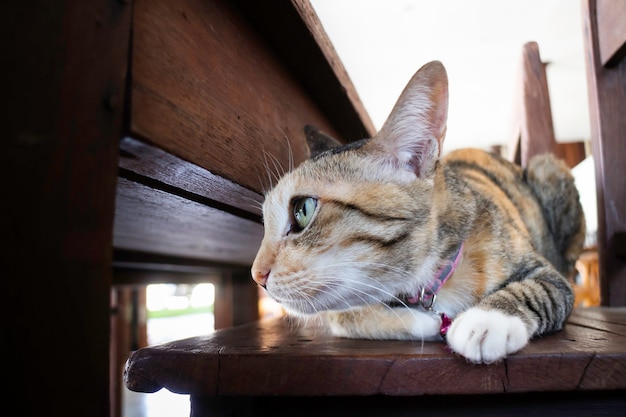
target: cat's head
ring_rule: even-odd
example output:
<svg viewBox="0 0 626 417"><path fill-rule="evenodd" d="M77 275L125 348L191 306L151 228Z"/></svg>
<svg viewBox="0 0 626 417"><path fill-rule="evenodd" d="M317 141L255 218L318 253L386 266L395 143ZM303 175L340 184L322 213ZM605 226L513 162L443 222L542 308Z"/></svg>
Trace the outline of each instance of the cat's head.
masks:
<svg viewBox="0 0 626 417"><path fill-rule="evenodd" d="M445 135L448 99L446 71L440 62L432 62L422 67L410 80L382 128L374 138L325 150L333 141L325 139L311 147L312 157L284 176L266 196L263 208L265 235L252 268L252 274L255 281L266 288L268 294L292 313L309 314L324 310L342 310L359 305L391 300L395 295L414 292L430 278L434 268L433 246L437 231L433 208L436 168ZM309 130L306 136L319 136Z"/></svg>

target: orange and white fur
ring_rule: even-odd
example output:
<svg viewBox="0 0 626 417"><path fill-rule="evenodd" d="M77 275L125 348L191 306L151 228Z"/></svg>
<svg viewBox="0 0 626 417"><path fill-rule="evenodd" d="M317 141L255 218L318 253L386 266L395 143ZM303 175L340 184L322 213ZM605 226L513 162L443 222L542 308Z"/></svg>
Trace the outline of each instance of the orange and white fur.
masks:
<svg viewBox="0 0 626 417"><path fill-rule="evenodd" d="M523 348L531 338L561 329L572 308L575 296L567 279L583 246L585 224L572 176L562 162L548 155L535 157L524 170L499 157L477 149L458 150L440 157L446 129L448 101L447 76L442 63L432 62L421 68L411 79L376 137L335 147L316 154L286 175L267 193L263 208L265 235L252 268L253 278L291 314L298 316L319 315L333 335L352 338L442 340L440 334L442 316L453 318L446 339L451 349L474 363L494 363ZM459 265L436 294L433 306L409 302L425 288L429 288L441 267L455 258ZM319 151L319 142L312 149Z"/></svg>

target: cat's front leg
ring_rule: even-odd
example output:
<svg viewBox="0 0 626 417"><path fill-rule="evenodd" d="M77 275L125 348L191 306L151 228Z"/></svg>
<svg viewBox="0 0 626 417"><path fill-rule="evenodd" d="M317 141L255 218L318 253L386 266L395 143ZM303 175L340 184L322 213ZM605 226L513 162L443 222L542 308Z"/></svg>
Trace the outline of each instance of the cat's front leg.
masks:
<svg viewBox="0 0 626 417"><path fill-rule="evenodd" d="M520 317L509 315L501 311L493 309L486 309L479 307L474 307L459 315L452 323L447 334L447 341L452 350L463 356L470 361L476 363L493 363L505 358L509 354L516 352L525 346L530 339L531 334Z"/></svg>
<svg viewBox="0 0 626 417"><path fill-rule="evenodd" d="M328 311L323 313L324 317L331 332L335 336L351 338L362 338L386 340L442 340L439 334L441 319L437 315L406 307L392 307L382 304L377 304L358 307L347 311Z"/></svg>
<svg viewBox="0 0 626 417"><path fill-rule="evenodd" d="M574 305L574 293L566 278L559 273L542 259L535 259L520 265L519 270L525 272L516 274L507 285L482 299L478 305L460 314L453 322L447 334L448 343L453 350L475 363L490 363L498 361L526 346L530 339L562 328Z"/></svg>

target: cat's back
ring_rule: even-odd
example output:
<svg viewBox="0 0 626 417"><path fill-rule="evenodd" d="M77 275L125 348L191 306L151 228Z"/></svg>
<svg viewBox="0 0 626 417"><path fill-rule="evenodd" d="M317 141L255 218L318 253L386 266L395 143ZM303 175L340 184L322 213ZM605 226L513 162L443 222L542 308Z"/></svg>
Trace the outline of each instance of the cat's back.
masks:
<svg viewBox="0 0 626 417"><path fill-rule="evenodd" d="M471 188L473 196L489 203L484 205L490 210L507 211L506 215L500 216L506 222L517 217L522 221L533 246L537 249L564 275L569 274L582 248L585 232L585 221L573 177L564 162L549 154L539 155L531 159L525 169L508 161L501 157L479 149L468 148L453 151L441 159L449 188L467 187Z"/></svg>
<svg viewBox="0 0 626 417"><path fill-rule="evenodd" d="M463 205L465 197L477 202L476 206L479 211L478 216L491 222L507 223L520 229L528 229L527 233L532 233L538 229L544 229L541 204L534 196L529 186L525 183L523 170L518 166L498 156L480 149L466 148L453 151L441 159L447 188L455 197L457 203ZM533 240L539 240L539 236L533 236Z"/></svg>
<svg viewBox="0 0 626 417"><path fill-rule="evenodd" d="M453 151L443 157L441 161L443 166L448 189L453 189L458 186L470 187L474 196L481 197L501 206L506 206L511 202L515 208L521 214L526 224L535 220L535 217L541 213L540 205L524 179L524 171L518 166L498 156L480 149L466 148Z"/></svg>
<svg viewBox="0 0 626 417"><path fill-rule="evenodd" d="M480 172L493 178L497 178L503 181L509 181L518 182L522 180L523 174L523 170L518 166L492 153L476 148L464 148L455 150L445 155L441 161L448 168L456 171L460 171L468 169Z"/></svg>

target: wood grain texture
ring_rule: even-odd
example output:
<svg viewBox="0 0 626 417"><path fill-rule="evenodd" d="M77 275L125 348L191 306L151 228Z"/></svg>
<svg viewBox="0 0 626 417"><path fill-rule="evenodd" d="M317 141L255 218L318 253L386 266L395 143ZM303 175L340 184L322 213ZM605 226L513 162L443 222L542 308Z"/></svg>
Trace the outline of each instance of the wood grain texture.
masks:
<svg viewBox="0 0 626 417"><path fill-rule="evenodd" d="M541 60L538 43L534 42L529 42L523 45L521 64L518 76L512 121L512 134L507 147L508 159L524 167L533 156L545 153L551 153L564 160L571 169L584 159L586 155L584 142L558 143L555 137L545 64Z"/></svg>
<svg viewBox="0 0 626 417"><path fill-rule="evenodd" d="M117 190L113 245L118 249L206 260L218 266L242 266L251 265L263 236L263 228L259 223L241 218L221 210L160 190L153 188L119 177Z"/></svg>
<svg viewBox="0 0 626 417"><path fill-rule="evenodd" d="M598 211L598 234L599 269L601 288L601 301L602 305L622 306L626 305L626 259L620 256L620 237L626 230L626 178L622 168L626 159L626 119L623 112L626 107L626 58L609 67L603 66L600 54L598 28L597 4L596 0L583 0L583 23L585 46L585 52L590 113L591 141L595 167Z"/></svg>
<svg viewBox="0 0 626 417"><path fill-rule="evenodd" d="M251 191L233 182L214 174L209 171L148 144L131 138L125 137L120 143L120 154L119 167L126 171L121 176L131 177L136 181L155 188L160 188L175 194L183 195L192 200L201 201L208 205L257 222L261 221L261 206L263 202L263 196L256 192Z"/></svg>
<svg viewBox="0 0 626 417"><path fill-rule="evenodd" d="M346 71L320 21L315 11L308 0L295 0L291 1L275 0L258 1L234 0L238 7L246 16L251 23L298 81L310 96L318 105L339 134L340 139L355 140L376 135L376 130L359 97Z"/></svg>
<svg viewBox="0 0 626 417"><path fill-rule="evenodd" d="M134 19L131 130L134 137L148 140L164 150L252 190L260 192L268 189L275 177L306 158L306 150L303 127L307 124L313 124L338 137L338 133L316 105L246 19L231 3L221 0L202 1L192 0L136 1Z"/></svg>
<svg viewBox="0 0 626 417"><path fill-rule="evenodd" d="M532 156L537 154L553 152L556 146L545 66L540 57L538 43L530 42L523 45L521 63L517 88L517 102L515 118L516 133L509 145L509 159L525 167Z"/></svg>
<svg viewBox="0 0 626 417"><path fill-rule="evenodd" d="M424 342L353 340L330 337L316 326L305 327L279 319L263 321L169 344L137 351L128 359L125 376L127 386L132 390L151 391L160 385L173 391L199 395L242 396L276 396L407 395L520 393L538 391L569 391L626 389L626 309L593 308L576 311L563 331L533 341L523 350L500 363L486 366L470 364L448 351L443 343ZM193 369L198 357L219 362L219 372L199 373ZM181 379L181 373L187 374L185 379Z"/></svg>

